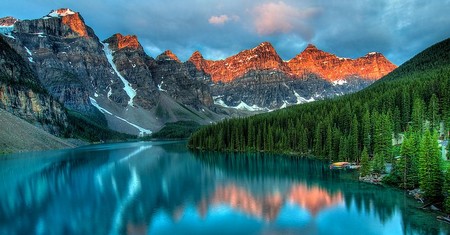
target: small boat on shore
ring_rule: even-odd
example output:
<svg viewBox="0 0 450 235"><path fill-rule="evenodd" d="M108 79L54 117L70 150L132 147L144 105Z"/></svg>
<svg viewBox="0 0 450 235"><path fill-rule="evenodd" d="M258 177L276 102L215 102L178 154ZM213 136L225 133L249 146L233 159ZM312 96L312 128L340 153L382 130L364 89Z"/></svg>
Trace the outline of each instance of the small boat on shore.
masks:
<svg viewBox="0 0 450 235"><path fill-rule="evenodd" d="M330 166L329 166L331 170L340 169L357 169L361 166L355 163L343 162L337 162L330 164Z"/></svg>

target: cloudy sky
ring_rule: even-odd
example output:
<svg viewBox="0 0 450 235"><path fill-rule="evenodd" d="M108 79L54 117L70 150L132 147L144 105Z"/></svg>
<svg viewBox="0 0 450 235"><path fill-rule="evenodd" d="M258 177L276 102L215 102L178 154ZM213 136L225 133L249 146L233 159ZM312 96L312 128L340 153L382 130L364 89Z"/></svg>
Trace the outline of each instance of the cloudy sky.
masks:
<svg viewBox="0 0 450 235"><path fill-rule="evenodd" d="M187 60L194 51L198 50L208 59L222 59L243 50L257 46L260 42L267 41L271 42L284 61L290 59L303 50L308 43L313 43L320 49L330 52L342 57L356 58L372 51L377 51L382 53L395 64L399 65L427 47L450 36L450 0L303 0L172 0L168 1L152 0L8 0L0 10L0 16L13 16L20 19L32 19L44 16L52 9L68 7L81 13L87 24L93 28L102 41L115 33L136 34L149 56L155 57L165 50L170 48L182 61Z"/></svg>

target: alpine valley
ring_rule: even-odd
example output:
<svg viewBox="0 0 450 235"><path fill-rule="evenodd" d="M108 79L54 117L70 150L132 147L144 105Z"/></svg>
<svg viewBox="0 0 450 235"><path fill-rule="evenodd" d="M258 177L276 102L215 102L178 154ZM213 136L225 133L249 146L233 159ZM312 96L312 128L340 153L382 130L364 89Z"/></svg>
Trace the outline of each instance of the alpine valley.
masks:
<svg viewBox="0 0 450 235"><path fill-rule="evenodd" d="M205 59L199 51L194 52L188 61L182 62L169 50L154 58L147 55L136 36L115 34L106 39L99 39L92 28L86 25L80 13L67 9L57 9L39 19L21 20L10 17L0 18L0 108L41 128L54 135L68 137L85 131L87 126L95 129L89 136L81 136L91 141L105 139L123 133L134 135L147 135L159 130L166 124L181 121L192 121L202 125L213 123L228 117L248 116L256 113L267 112L296 104L329 98L359 91L394 70L396 66L378 52L371 52L357 59L344 58L325 52L310 44L294 58L284 62L269 42L264 42L249 50L245 50L225 59L216 61Z"/></svg>

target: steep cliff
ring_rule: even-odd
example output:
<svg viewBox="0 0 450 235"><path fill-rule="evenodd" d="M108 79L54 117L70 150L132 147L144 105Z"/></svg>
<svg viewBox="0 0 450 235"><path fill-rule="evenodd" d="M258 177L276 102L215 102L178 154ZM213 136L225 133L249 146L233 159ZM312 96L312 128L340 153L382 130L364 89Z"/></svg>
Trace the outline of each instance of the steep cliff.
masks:
<svg viewBox="0 0 450 235"><path fill-rule="evenodd" d="M357 91L367 86L397 67L391 63L380 53L370 53L363 57L354 60L345 58L340 58L332 54L320 50L311 44L301 53L291 60L287 61L282 61L270 43L265 42L252 49L243 51L224 60L212 61L204 59L200 52L195 52L188 61L207 76L210 76L214 85L211 89L216 104L225 107L253 111L267 111L288 106L336 96Z"/></svg>
<svg viewBox="0 0 450 235"><path fill-rule="evenodd" d="M209 86L191 75L188 65L180 62L176 55L175 55L170 51L166 51L156 58L156 62L152 67L152 72L155 82L157 82L159 90L168 94L180 103L194 107L199 110L203 106L210 107L213 103L209 87Z"/></svg>
<svg viewBox="0 0 450 235"><path fill-rule="evenodd" d="M92 29L85 25L83 19L78 13L65 9L50 12L47 16L39 19L17 21L14 25L14 29L12 33L12 38L7 38L9 44L23 57L28 59L30 65L36 72L40 80L49 93L68 108L83 113L90 115L95 113L95 108L90 104L89 95L95 93L106 93L110 86L120 86L114 74L111 74L111 69L102 49L103 47L94 33ZM123 94L119 93L111 98L117 102L121 103Z"/></svg>
<svg viewBox="0 0 450 235"><path fill-rule="evenodd" d="M219 61L204 60L200 53L197 52L193 54L189 60L200 70L204 71L205 73L210 74L213 82L221 82L225 83L230 82L245 75L248 72L252 70L272 70L288 72L288 69L273 47L269 42L264 42L250 50L245 50L235 55Z"/></svg>
<svg viewBox="0 0 450 235"><path fill-rule="evenodd" d="M328 81L334 82L335 81L344 80L350 77L356 77L368 80L377 80L379 79L393 70L397 67L389 61L380 53L372 52L362 57L356 59L342 58L330 53L325 52L318 49L310 43L305 50L286 63L292 74L297 77L301 77L309 73L313 73Z"/></svg>
<svg viewBox="0 0 450 235"><path fill-rule="evenodd" d="M35 125L40 126L51 133L59 135L63 134L68 124L66 114L62 105L61 105L51 97L41 85L35 74L24 60L0 37L0 108L1 108Z"/></svg>
<svg viewBox="0 0 450 235"><path fill-rule="evenodd" d="M300 79L310 74L314 74L323 79L332 82L353 77L369 80L377 80L397 67L389 61L380 53L372 52L362 57L356 59L342 58L335 55L318 49L314 45L309 44L304 51L299 54L289 61L282 61L278 54L270 43L265 42L250 50L245 50L235 55L219 61L205 60L199 51L195 52L188 61L193 63L197 69L211 75L213 82L217 82L228 83L240 78L250 71L267 70L282 72L288 77Z"/></svg>
<svg viewBox="0 0 450 235"><path fill-rule="evenodd" d="M126 79L130 86L130 89L133 89L135 93L133 97L133 103L146 109L150 109L156 105L159 94L155 83L153 79L150 67L154 64L154 59L150 57L145 53L136 36L124 36L120 34L115 34L104 41L104 46L109 48L112 53L112 61L121 75ZM107 94L112 94L112 90Z"/></svg>

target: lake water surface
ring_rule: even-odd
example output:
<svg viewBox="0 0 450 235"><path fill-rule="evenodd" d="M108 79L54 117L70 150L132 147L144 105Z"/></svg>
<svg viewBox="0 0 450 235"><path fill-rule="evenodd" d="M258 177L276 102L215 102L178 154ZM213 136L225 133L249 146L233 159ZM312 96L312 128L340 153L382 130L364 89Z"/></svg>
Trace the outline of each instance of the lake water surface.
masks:
<svg viewBox="0 0 450 235"><path fill-rule="evenodd" d="M324 162L307 159L257 154L192 153L187 150L184 142L141 142L94 145L75 149L0 156L0 234L328 234L375 234L450 234L449 225L435 220L436 214L417 209L419 205L400 190L356 182L354 172L330 171Z"/></svg>

